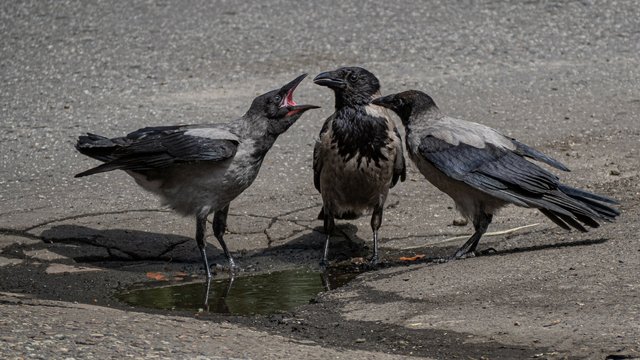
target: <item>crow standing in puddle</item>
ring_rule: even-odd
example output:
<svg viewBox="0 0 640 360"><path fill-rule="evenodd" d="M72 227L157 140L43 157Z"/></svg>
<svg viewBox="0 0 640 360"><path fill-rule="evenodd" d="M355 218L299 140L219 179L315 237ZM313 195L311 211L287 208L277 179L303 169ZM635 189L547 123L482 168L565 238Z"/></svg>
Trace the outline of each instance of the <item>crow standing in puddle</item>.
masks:
<svg viewBox="0 0 640 360"><path fill-rule="evenodd" d="M110 139L99 135L89 134L80 137L75 148L83 154L104 162L100 165L75 176L80 177L113 170L124 170L143 188L160 196L164 202L182 215L196 215L196 241L200 250L207 277L211 278L205 247L206 218L213 211L213 231L222 248L232 270L236 266L223 238L230 202L250 186L255 179L265 156L280 134L284 133L305 111L319 107L312 105L297 105L293 100L293 92L307 74L303 74L279 89L265 93L255 98L245 115L231 122L222 124L149 127L138 130L123 137Z"/></svg>
<svg viewBox="0 0 640 360"><path fill-rule="evenodd" d="M555 223L566 230L573 228L586 232L585 226L595 228L599 226L598 221L612 221L619 215L619 211L605 204L617 204L615 200L562 184L558 177L525 158L530 158L564 171L569 171L564 165L540 152L514 139L503 135L491 128L480 124L452 118L442 114L431 97L420 91L411 90L375 99L373 103L390 109L397 113L405 126L407 147L410 157L428 181L453 198L459 211L473 222L475 232L465 244L455 252L453 258L460 258L474 254L479 241L491 222L497 210L508 204L513 204L523 207L536 208Z"/></svg>
<svg viewBox="0 0 640 360"><path fill-rule="evenodd" d="M406 170L401 139L398 130L384 107L370 104L372 100L380 95L380 87L378 79L367 70L357 67L345 67L338 70L320 73L314 80L316 84L329 87L335 94L335 112L325 121L314 149L313 166L315 187L322 194L323 206L319 218L324 220L324 228L326 238L321 265L327 266L330 237L335 225L335 219L355 219L365 211L372 210L371 225L373 233L373 254L370 260L374 265L378 259L378 230L381 226L384 204L390 188L406 177Z"/></svg>

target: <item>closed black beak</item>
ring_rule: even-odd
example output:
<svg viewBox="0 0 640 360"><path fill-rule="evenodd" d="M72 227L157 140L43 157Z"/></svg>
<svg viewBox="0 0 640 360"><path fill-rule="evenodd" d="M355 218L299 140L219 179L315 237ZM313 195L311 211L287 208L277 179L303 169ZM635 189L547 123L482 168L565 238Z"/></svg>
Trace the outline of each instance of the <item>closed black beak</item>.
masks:
<svg viewBox="0 0 640 360"><path fill-rule="evenodd" d="M346 82L342 79L337 77L334 72L324 72L317 75L314 79L314 83L318 85L325 86L334 89L344 89L346 86Z"/></svg>
<svg viewBox="0 0 640 360"><path fill-rule="evenodd" d="M387 96L379 97L371 101L372 104L388 108L391 108L392 101L393 99L391 95L389 95Z"/></svg>

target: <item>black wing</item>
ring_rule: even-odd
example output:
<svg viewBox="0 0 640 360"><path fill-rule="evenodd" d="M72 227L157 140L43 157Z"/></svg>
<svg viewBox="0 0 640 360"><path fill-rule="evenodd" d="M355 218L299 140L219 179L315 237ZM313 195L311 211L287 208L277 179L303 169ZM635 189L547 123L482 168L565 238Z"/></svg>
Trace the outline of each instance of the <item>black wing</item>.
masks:
<svg viewBox="0 0 640 360"><path fill-rule="evenodd" d="M520 155L539 161L543 162L555 168L565 171L570 171L565 165L541 152L522 143L516 140L517 139L509 138L516 147L515 152Z"/></svg>
<svg viewBox="0 0 640 360"><path fill-rule="evenodd" d="M402 138L397 128L394 128L394 131L397 136L399 140L396 147L396 156L394 160L394 170L391 187L395 186L398 181L399 180L403 182L406 180L406 164L404 155L403 144Z"/></svg>
<svg viewBox="0 0 640 360"><path fill-rule="evenodd" d="M539 194L558 188L559 182L558 177L530 162L511 150L488 144L483 148L478 148L462 143L453 145L434 136L428 135L422 139L419 149L420 154L446 175L456 180L461 181L477 189L497 196L506 201L526 206L520 199L520 194Z"/></svg>
<svg viewBox="0 0 640 360"><path fill-rule="evenodd" d="M313 161L314 185L317 190L321 193L320 180L320 175L322 170L323 164L323 160L320 155L320 145L321 147L320 141L322 141L317 139L314 145L313 156ZM328 130L329 126L335 115L335 114L325 120L323 125L319 134L319 138L321 139L322 135Z"/></svg>
<svg viewBox="0 0 640 360"><path fill-rule="evenodd" d="M117 169L135 171L141 171L164 168L179 163L203 161L222 161L235 155L238 143L237 138L214 138L188 135L189 128L172 126L167 127L143 128L122 138L109 139L91 134L79 138L76 148L82 153L106 162L102 165L76 175L78 177Z"/></svg>
<svg viewBox="0 0 640 360"><path fill-rule="evenodd" d="M451 178L461 181L474 188L508 202L522 206L539 208L543 213L559 225L568 229L568 225L583 231L587 230L573 218L591 227L597 227L598 223L592 218L597 218L609 221L619 214L616 210L596 202L609 202L607 198L576 189L570 188L560 183L558 177L535 164L526 160L517 150L513 151L487 143L482 149L462 143L454 145L430 135L422 139L418 152L439 170Z"/></svg>

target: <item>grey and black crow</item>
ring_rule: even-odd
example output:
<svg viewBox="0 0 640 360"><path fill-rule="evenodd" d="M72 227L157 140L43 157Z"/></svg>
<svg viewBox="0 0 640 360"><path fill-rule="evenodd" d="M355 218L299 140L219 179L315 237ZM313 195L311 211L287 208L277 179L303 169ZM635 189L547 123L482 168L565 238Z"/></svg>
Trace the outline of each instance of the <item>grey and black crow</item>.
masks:
<svg viewBox="0 0 640 360"><path fill-rule="evenodd" d="M371 100L380 96L380 86L377 78L367 70L357 67L346 67L320 74L313 80L316 84L331 88L335 94L335 112L325 121L314 149L313 166L315 187L322 194L323 206L319 218L323 219L326 239L321 265L326 266L327 262L330 237L335 225L334 218L343 219L353 219L359 217L364 211L372 210L371 226L373 231L373 254L370 262L376 263L378 259L378 230L381 225L384 205L389 189L400 180L404 181L406 173L402 141L394 122L385 108L371 104Z"/></svg>
<svg viewBox="0 0 640 360"><path fill-rule="evenodd" d="M80 136L75 148L82 153L104 163L75 176L80 177L113 170L124 170L143 188L160 196L162 200L181 215L196 215L196 241L200 250L207 277L211 277L205 250L206 217L213 212L213 231L221 246L232 270L236 267L235 263L223 239L230 202L250 186L255 179L265 156L280 134L284 133L305 111L319 107L312 105L298 105L293 100L293 92L307 74L303 74L279 89L268 92L255 98L245 115L228 123L217 124L147 127L131 133L124 137L110 139L102 136L91 134Z"/></svg>
<svg viewBox="0 0 640 360"><path fill-rule="evenodd" d="M475 232L452 258L460 258L474 254L481 236L485 233L497 210L508 204L537 209L562 228L569 230L573 227L583 232L587 231L584 225L595 228L599 226L598 221L612 221L619 215L619 211L605 204L617 204L615 200L562 184L558 177L525 158L530 158L564 171L569 171L563 164L534 149L487 126L446 116L439 109L431 97L420 91L411 90L375 99L373 103L390 109L397 113L405 126L407 147L410 157L427 180L454 199L458 210L474 224Z"/></svg>

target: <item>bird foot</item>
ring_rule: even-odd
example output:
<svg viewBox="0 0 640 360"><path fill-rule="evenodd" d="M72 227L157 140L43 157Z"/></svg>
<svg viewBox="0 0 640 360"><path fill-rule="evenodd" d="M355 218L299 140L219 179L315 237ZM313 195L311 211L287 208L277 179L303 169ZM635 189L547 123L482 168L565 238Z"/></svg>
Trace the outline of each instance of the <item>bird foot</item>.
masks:
<svg viewBox="0 0 640 360"><path fill-rule="evenodd" d="M373 267L377 266L379 263L379 259L377 255L373 255L369 260L369 265Z"/></svg>
<svg viewBox="0 0 640 360"><path fill-rule="evenodd" d="M497 252L498 251L494 248L487 248L487 249L480 251L476 251L476 256L481 256L485 255L496 254Z"/></svg>
<svg viewBox="0 0 640 360"><path fill-rule="evenodd" d="M472 258L476 256L476 252L475 251L471 251L464 249L460 249L452 256L447 259L450 260L457 260L469 258Z"/></svg>
<svg viewBox="0 0 640 360"><path fill-rule="evenodd" d="M458 250L453 256L448 259L450 260L455 260L468 258L472 258L477 256L481 256L498 253L496 252L498 251L494 248L490 248L480 251L478 251L474 250L470 251L462 249Z"/></svg>
<svg viewBox="0 0 640 360"><path fill-rule="evenodd" d="M233 259L234 258L229 257L228 262L229 270L231 274L234 274L242 270L241 269L239 266L238 267Z"/></svg>

